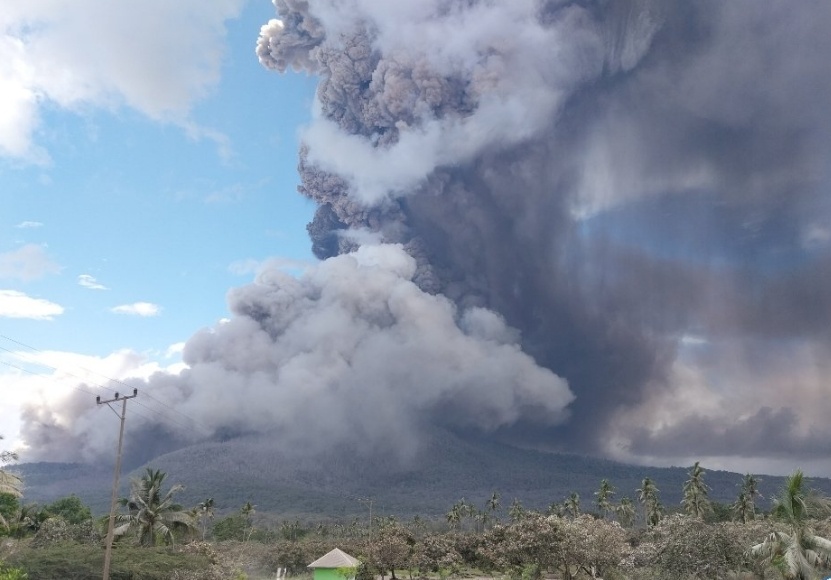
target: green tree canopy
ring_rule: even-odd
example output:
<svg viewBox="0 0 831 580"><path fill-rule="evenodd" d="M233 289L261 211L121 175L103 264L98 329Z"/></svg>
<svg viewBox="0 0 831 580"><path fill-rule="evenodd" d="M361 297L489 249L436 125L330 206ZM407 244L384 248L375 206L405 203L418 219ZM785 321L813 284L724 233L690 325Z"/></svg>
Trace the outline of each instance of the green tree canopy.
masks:
<svg viewBox="0 0 831 580"><path fill-rule="evenodd" d="M90 508L84 504L80 498L73 494L59 499L47 505L42 508L49 514L63 519L70 524L79 524L92 519L92 514Z"/></svg>
<svg viewBox="0 0 831 580"><path fill-rule="evenodd" d="M130 497L121 499L121 504L129 509L129 513L117 515L117 519L121 524L115 531L117 535L122 535L132 528L138 529L139 543L146 546L155 546L158 538L167 543L173 543L175 530L189 532L195 528L192 516L179 504L174 502L173 496L184 488L179 484L174 485L166 492L162 491L166 473L148 468L142 477L132 481Z"/></svg>

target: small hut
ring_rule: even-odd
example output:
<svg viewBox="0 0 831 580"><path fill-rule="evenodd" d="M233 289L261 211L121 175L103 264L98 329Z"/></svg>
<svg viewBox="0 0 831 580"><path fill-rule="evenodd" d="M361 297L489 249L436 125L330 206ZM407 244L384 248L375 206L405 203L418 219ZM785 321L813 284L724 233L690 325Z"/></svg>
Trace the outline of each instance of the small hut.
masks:
<svg viewBox="0 0 831 580"><path fill-rule="evenodd" d="M313 576L314 580L354 580L357 568L360 564L359 560L337 548L336 548L319 558L307 566L313 570Z"/></svg>

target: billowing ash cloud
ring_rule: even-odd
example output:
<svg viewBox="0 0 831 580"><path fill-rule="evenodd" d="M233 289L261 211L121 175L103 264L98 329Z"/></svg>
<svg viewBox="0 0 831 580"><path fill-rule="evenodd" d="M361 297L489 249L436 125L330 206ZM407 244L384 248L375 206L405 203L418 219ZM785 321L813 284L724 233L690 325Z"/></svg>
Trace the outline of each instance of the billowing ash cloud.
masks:
<svg viewBox="0 0 831 580"><path fill-rule="evenodd" d="M831 100L831 5L821 0L718 1L650 0L398 0L274 0L279 18L263 27L256 51L263 65L281 72L292 69L320 76L315 120L304 132L300 160L301 192L319 205L308 231L321 265L298 281L268 271L256 284L231 293L232 321L188 341L186 374L155 381L212 428L280 430L287 439L317 445L347 437L383 446L390 430L415 435L431 425L462 426L523 443L657 462L706 457L826 454L831 333L831 118L825 109ZM328 418L313 436L301 427L310 411Z"/></svg>

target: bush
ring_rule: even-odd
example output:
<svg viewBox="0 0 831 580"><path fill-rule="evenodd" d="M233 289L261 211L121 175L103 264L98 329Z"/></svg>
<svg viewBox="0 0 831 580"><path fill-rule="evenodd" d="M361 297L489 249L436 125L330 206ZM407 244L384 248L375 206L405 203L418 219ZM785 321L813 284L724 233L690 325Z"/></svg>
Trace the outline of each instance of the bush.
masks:
<svg viewBox="0 0 831 580"><path fill-rule="evenodd" d="M63 543L40 548L26 547L9 557L9 563L28 572L28 580L61 580L69 578L76 580L99 580L103 569L104 551L101 547L71 543ZM207 577L211 567L210 559L202 554L189 553L178 547L147 548L120 546L113 551L111 574L111 580L170 580L175 571L193 573L194 577Z"/></svg>
<svg viewBox="0 0 831 580"><path fill-rule="evenodd" d="M28 578L27 574L23 570L16 568L9 567L4 564L0 561L0 580L27 580Z"/></svg>

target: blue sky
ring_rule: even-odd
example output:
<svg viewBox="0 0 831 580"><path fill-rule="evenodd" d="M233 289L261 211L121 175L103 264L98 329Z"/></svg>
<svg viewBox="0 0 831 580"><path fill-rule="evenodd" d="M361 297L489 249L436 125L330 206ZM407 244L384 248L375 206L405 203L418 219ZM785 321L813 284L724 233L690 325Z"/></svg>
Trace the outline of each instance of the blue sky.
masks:
<svg viewBox="0 0 831 580"><path fill-rule="evenodd" d="M276 75L260 66L254 53L259 28L275 15L272 4L266 0L225 2L216 12L190 22L188 17L215 9L193 1L185 17L193 29L186 33L172 25L159 25L158 43L180 42L185 54L169 54L173 71L154 72L157 63L114 87L65 103L62 95L74 89L14 76L15 72L0 67L0 83L30 90L29 108L2 103L21 122L0 123L0 201L3 206L0 238L0 379L8 393L20 378L19 366L48 379L51 369L37 364L15 340L43 352L79 353L85 369L98 360L125 350L141 355L126 366L158 360L165 364L176 362L166 355L170 346L185 341L197 329L212 325L227 314L226 290L252 281L258 264L268 258L284 259L290 268L312 260L305 224L312 218L313 204L297 193L297 130L309 119L316 79L301 74ZM10 16L0 17L0 32L5 28L5 40L34 46L37 36L97 34L81 24L67 31L39 11L48 2L19 3ZM170 87L179 74L186 79L195 66L187 52L206 43L222 49L219 57L200 65L202 77L190 86ZM167 83L172 94L158 93L159 107L151 100L137 101L142 81L153 87ZM6 397L0 423L7 437L14 437L16 408ZM38 55L28 54L22 65L36 72L41 65L47 70L53 64L38 60ZM78 85L95 85L98 72L76 72ZM40 362L64 370L75 367L72 357ZM130 6L115 1L112 18L129 18ZM129 68L134 54L110 55L118 67ZM148 9L166 18L164 1ZM78 9L92 11L95 3L83 3ZM72 77L71 59L62 70ZM192 37L192 42L164 39ZM76 56L95 59L95 53Z"/></svg>

